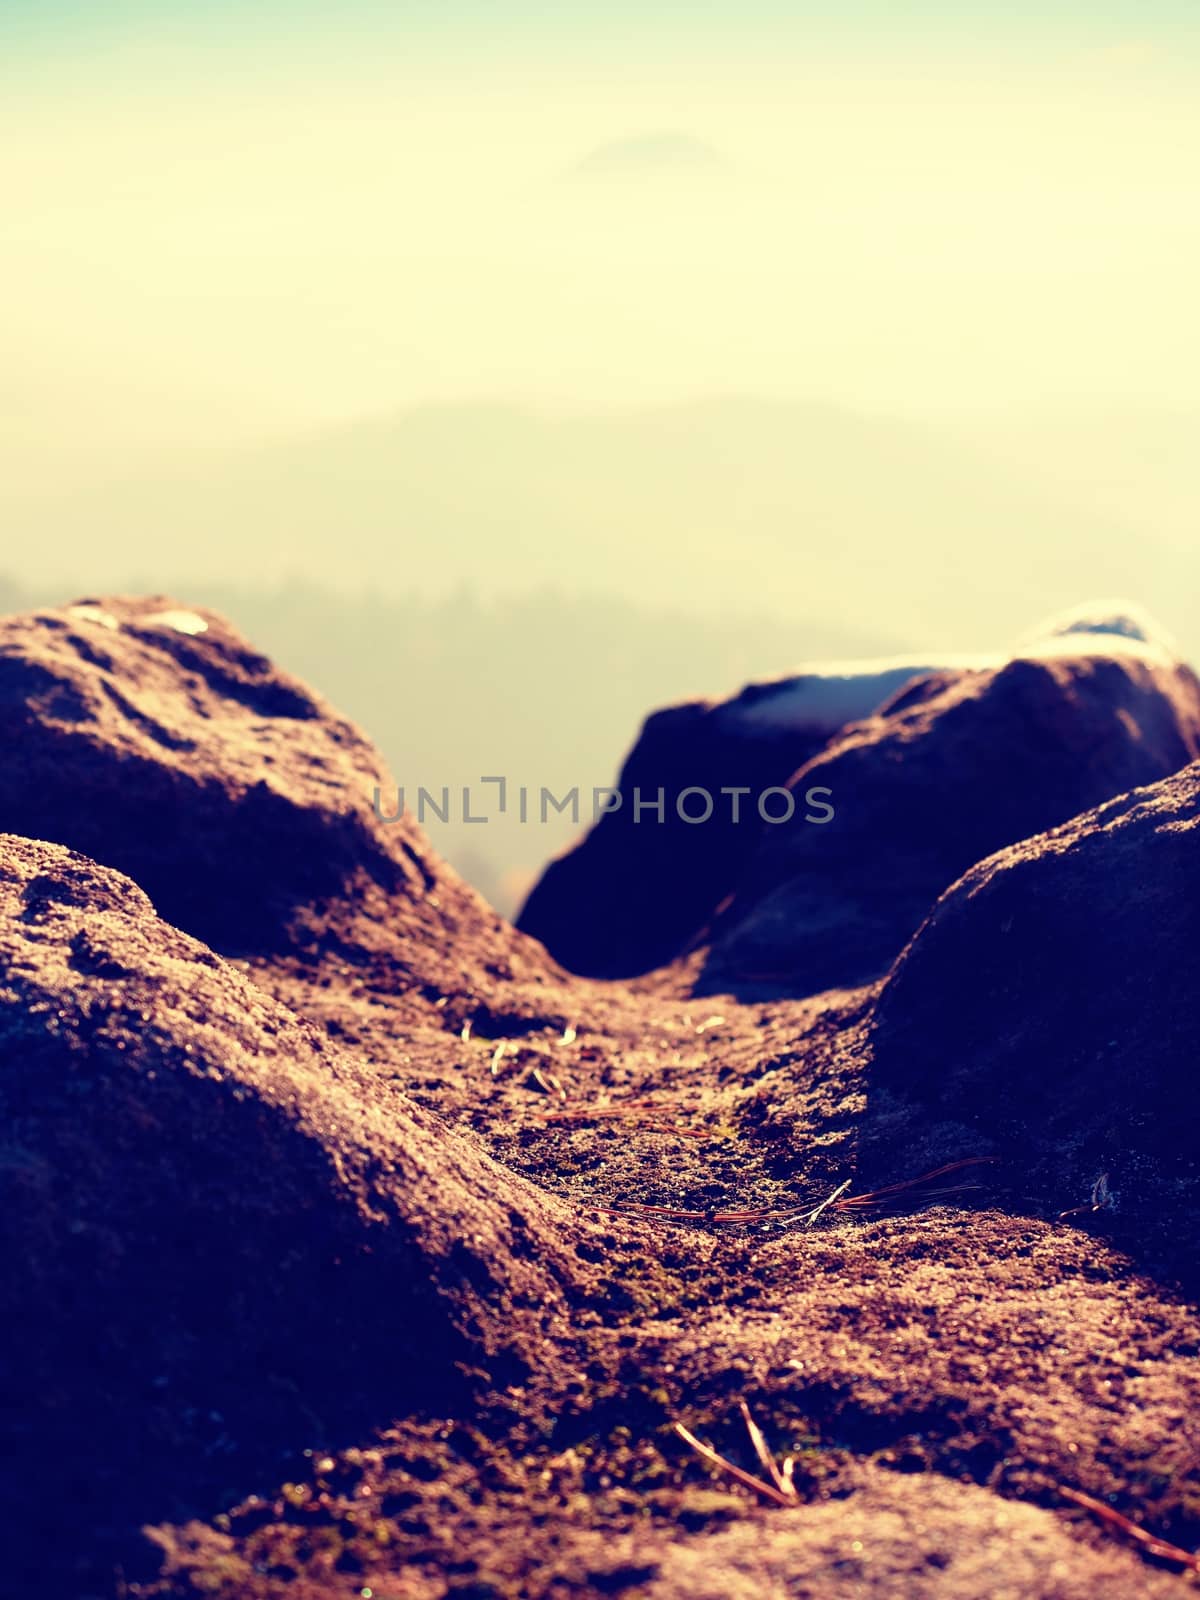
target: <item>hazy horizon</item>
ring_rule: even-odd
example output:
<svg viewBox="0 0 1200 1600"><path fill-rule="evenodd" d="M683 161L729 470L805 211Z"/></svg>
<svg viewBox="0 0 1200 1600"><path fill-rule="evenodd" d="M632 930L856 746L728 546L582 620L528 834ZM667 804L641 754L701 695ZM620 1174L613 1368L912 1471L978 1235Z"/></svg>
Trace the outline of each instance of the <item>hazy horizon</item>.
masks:
<svg viewBox="0 0 1200 1600"><path fill-rule="evenodd" d="M247 440L452 399L596 407L657 404L734 391L910 416L1197 412L1186 354L1200 343L1200 315L1188 287L1200 276L1200 225L1193 202L1200 73L1196 16L1177 5L1012 8L915 5L903 21L858 0L832 20L817 7L578 7L558 17L526 5L390 8L355 0L334 15L308 6L9 2L0 21L0 141L7 203L1 229L10 289L0 313L5 408L32 455Z"/></svg>
<svg viewBox="0 0 1200 1600"><path fill-rule="evenodd" d="M0 10L0 239L8 289L0 308L0 577L59 597L139 586L197 598L222 587L268 597L297 584L319 628L320 595L434 605L461 590L499 609L550 594L587 617L669 615L708 625L765 618L796 631L793 658L736 656L751 674L798 664L815 637L881 639L917 648L996 648L1061 606L1116 593L1145 604L1198 655L1200 409L1191 378L1200 357L1200 215L1194 202L1200 129L1200 17L1177 2L973 6L773 3L541 5L351 1L339 9L273 0L12 0ZM619 722L688 686L643 665L620 699ZM429 683L430 717L470 727L469 675ZM546 749L575 712L565 692L540 709ZM614 721L586 754L608 776L621 753ZM369 665L392 648L383 626L353 643ZM318 687L335 689L339 665L312 657ZM376 699L347 706L370 726Z"/></svg>

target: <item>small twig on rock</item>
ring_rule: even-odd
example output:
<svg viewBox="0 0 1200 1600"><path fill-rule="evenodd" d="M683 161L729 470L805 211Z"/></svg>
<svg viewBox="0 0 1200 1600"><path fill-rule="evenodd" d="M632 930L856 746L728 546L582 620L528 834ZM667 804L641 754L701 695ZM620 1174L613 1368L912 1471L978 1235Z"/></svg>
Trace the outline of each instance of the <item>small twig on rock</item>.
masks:
<svg viewBox="0 0 1200 1600"><path fill-rule="evenodd" d="M925 1189L931 1181L972 1166L994 1162L996 1157L965 1158L949 1163L909 1180L905 1180L861 1195L844 1197L836 1202L835 1210L878 1209L890 1205L897 1196L902 1201L913 1197L914 1191ZM919 1197L926 1200L979 1188L979 1184L967 1183L929 1189Z"/></svg>
<svg viewBox="0 0 1200 1600"><path fill-rule="evenodd" d="M836 1204L850 1186L851 1180L847 1179L823 1201L804 1218L806 1226L812 1226L829 1207Z"/></svg>
<svg viewBox="0 0 1200 1600"><path fill-rule="evenodd" d="M560 1081L554 1073L548 1071L544 1073L540 1068L535 1067L530 1069L530 1075L534 1082L547 1094L565 1101L566 1093Z"/></svg>
<svg viewBox="0 0 1200 1600"><path fill-rule="evenodd" d="M594 1121L626 1121L650 1131L656 1131L702 1141L709 1136L702 1130L685 1127L671 1122L657 1113L657 1109L640 1101L630 1101L620 1105L575 1106L541 1114L539 1120L545 1123L578 1123Z"/></svg>
<svg viewBox="0 0 1200 1600"><path fill-rule="evenodd" d="M766 1476L758 1477L742 1469L698 1438L680 1422L673 1423L674 1430L692 1449L711 1465L733 1477L738 1482L760 1494L779 1506L790 1507L800 1503L793 1479L795 1461L790 1455L777 1464L771 1453L762 1432L754 1421L744 1400L738 1403L753 1448Z"/></svg>
<svg viewBox="0 0 1200 1600"><path fill-rule="evenodd" d="M693 1222L708 1225L728 1225L770 1223L781 1227L799 1221L811 1227L826 1210L856 1213L882 1209L891 1204L909 1199L925 1202L980 1188L980 1184L968 1183L927 1188L929 1182L970 1166L991 1162L994 1157L974 1157L950 1163L917 1177L857 1196L845 1194L851 1180L845 1182L817 1206L791 1207L785 1209L745 1208L723 1211L704 1211L669 1208L630 1202L599 1208L606 1211L672 1221Z"/></svg>
<svg viewBox="0 0 1200 1600"><path fill-rule="evenodd" d="M1076 1503L1110 1526L1134 1541L1149 1555L1181 1565L1193 1572L1200 1573L1200 1554L1189 1552L1152 1534L1104 1502L1082 1492L1062 1485L1057 1485L1058 1491L1063 1497Z"/></svg>

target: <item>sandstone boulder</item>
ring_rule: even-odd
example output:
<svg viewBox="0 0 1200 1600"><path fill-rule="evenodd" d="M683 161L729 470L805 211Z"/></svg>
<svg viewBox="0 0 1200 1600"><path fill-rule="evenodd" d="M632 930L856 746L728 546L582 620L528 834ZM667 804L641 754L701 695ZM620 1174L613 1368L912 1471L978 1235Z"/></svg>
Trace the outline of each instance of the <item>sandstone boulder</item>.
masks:
<svg viewBox="0 0 1200 1600"><path fill-rule="evenodd" d="M339 991L373 992L388 1009L412 1018L424 1002L477 986L482 971L539 980L550 966L539 947L515 934L433 851L409 813L389 822L396 793L380 755L363 734L317 694L261 656L219 615L161 598L111 597L0 619L0 831L60 842L135 879L164 918L227 955L246 958L289 1004L338 1013Z"/></svg>
<svg viewBox="0 0 1200 1600"><path fill-rule="evenodd" d="M1009 652L818 663L786 677L751 684L726 700L692 700L649 715L614 785L619 795L578 842L547 866L516 920L571 971L607 978L644 974L714 940L705 988L741 982L812 988L879 975L939 891L982 853L1011 841L1023 817L1042 828L1133 783L1152 781L1181 765L1196 747L1199 696L1169 637L1136 606L1107 601L1089 603L1041 622ZM922 806L945 841L951 876L932 860L914 860L911 874L899 855L931 853L912 819L902 820L905 795L888 792L903 751L904 788L943 787L938 761L959 772L957 804L971 807L980 825L944 824L936 797ZM814 810L801 802L810 788L821 789L840 779L842 815L835 831L787 830L765 820L756 800L767 791L789 787L799 816L825 816L825 796ZM911 715L899 740L883 714L933 700L930 722L960 703L966 708L933 735L938 749L914 741ZM1023 745L1061 742L1076 768L1067 779L1039 768L1040 756ZM1017 661L1058 660L1041 691L1016 688ZM1080 752L1090 752L1110 737L1128 746L1126 761L1099 755L1092 772L1078 770ZM877 771L867 774L851 751L879 743ZM1085 662L1108 654L1132 665L1106 675ZM806 971L797 975L787 954L794 921ZM843 945L846 923L862 927L860 959ZM1017 792L1022 784L1049 787L1041 810ZM1147 750L1136 752L1141 733L1121 726L1129 716L1145 717ZM1064 683L1065 660L1078 656L1078 693ZM813 888L809 901L792 881L791 858ZM825 862L844 880L844 898L822 879ZM775 794L767 808L775 818L786 812L787 798ZM845 872L839 839L859 868ZM1010 666L994 697L986 687ZM851 735L835 763L831 747ZM978 703L978 739L968 725ZM1012 777L1001 769L1012 745ZM994 760L973 747L997 746ZM828 930L830 951L816 953Z"/></svg>
<svg viewBox="0 0 1200 1600"><path fill-rule="evenodd" d="M578 842L548 865L518 914L517 927L539 939L569 970L602 978L640 974L671 961L693 941L734 886L764 831L754 796L785 783L849 721L869 715L912 678L935 669L926 661L911 659L814 667L785 678L752 684L724 701L696 700L659 710L647 718L617 780L621 804L605 811ZM705 800L685 792L697 788L713 799L712 817L698 823ZM735 816L730 787L750 791ZM653 806L661 795L661 819Z"/></svg>
<svg viewBox="0 0 1200 1600"><path fill-rule="evenodd" d="M885 973L939 895L974 864L1004 847L1054 827L1112 797L1177 772L1200 753L1200 686L1193 672L1154 644L1107 635L1072 634L1029 650L1002 665L959 669L914 680L874 716L849 726L793 777L790 787L800 796L816 785L831 791L836 816L825 826L805 822L798 803L794 821L765 830L730 903L715 921L700 986L713 991L769 988L797 994L865 983Z"/></svg>
<svg viewBox="0 0 1200 1600"><path fill-rule="evenodd" d="M1200 762L1169 779L1120 797L1039 837L1028 839L980 863L942 896L898 962L880 996L872 1029L874 1082L939 1116L963 1124L996 1148L1049 1171L1063 1200L1085 1200L1096 1183L1099 1210L1112 1210L1111 1194L1123 1192L1130 1208L1177 1180L1195 1192L1200 1172L1200 838Z"/></svg>
<svg viewBox="0 0 1200 1600"><path fill-rule="evenodd" d="M453 1407L468 1368L485 1368L497 1382L518 1382L563 1319L561 1284L568 1280L560 1204L516 1178L332 1047L324 1033L285 1010L207 948L160 919L137 885L60 846L4 836L0 841L0 1362L7 1392L5 1453L23 1464L17 1493L33 1527L53 1503L40 1489L69 1477L87 1484L89 1526L120 1527L127 1507L177 1514L231 1489L230 1476L282 1465L286 1452L426 1407Z"/></svg>

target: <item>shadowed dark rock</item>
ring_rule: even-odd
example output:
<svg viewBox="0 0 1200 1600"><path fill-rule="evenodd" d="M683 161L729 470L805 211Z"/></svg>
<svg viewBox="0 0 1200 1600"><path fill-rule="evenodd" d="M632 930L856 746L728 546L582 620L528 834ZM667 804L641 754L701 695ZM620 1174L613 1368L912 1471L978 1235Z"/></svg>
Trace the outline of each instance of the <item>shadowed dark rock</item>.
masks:
<svg viewBox="0 0 1200 1600"><path fill-rule="evenodd" d="M868 672L834 668L751 685L725 701L698 700L659 710L647 718L619 776L620 807L605 811L580 841L546 867L517 918L517 927L539 939L568 970L603 978L640 974L671 961L694 940L735 885L764 828L756 804L761 791L784 784L850 719L867 715L915 675L931 669L917 661L875 664ZM695 819L706 809L703 796L686 796L688 788L702 789L714 802L708 821L687 821L681 811ZM734 799L721 790L740 787L748 792L734 808ZM662 821L652 808L661 791ZM639 793L646 806L639 814L635 802Z"/></svg>
<svg viewBox="0 0 1200 1600"><path fill-rule="evenodd" d="M132 1512L174 1514L208 1506L258 1466L280 1471L285 1452L421 1408L454 1406L464 1389L463 1366L488 1367L501 1382L520 1377L564 1318L561 1285L568 1282L560 1208L336 1050L321 1031L289 1013L205 947L158 918L143 892L124 877L55 845L0 838L0 1368L4 1371L6 1452L22 1462L20 1526L36 1540L44 1485L63 1482L64 1460L88 1488L88 1521L100 1542Z"/></svg>
<svg viewBox="0 0 1200 1600"><path fill-rule="evenodd" d="M698 825L683 821L676 808L681 792L701 786L718 799L722 785L744 785L755 790L785 780L824 740L824 734L788 733L763 739L724 725L712 705L700 701L658 711L648 718L617 782L624 799L620 810L602 815L585 837L547 866L518 915L517 927L544 942L554 957L572 971L601 978L640 974L670 961L688 944L725 893L753 846L760 825L750 814L738 825L718 819ZM634 818L634 791L651 803L663 790L663 821L649 810Z"/></svg>
<svg viewBox="0 0 1200 1600"><path fill-rule="evenodd" d="M131 604L125 622L80 621L119 640L107 659L84 628L61 651L41 649L43 621L12 624L7 672L52 666L30 718L6 702L19 770L4 793L35 814L18 777L49 773L55 748L79 776L95 761L97 847L119 845L182 911L226 930L229 950L246 952L244 924L195 873L220 870L219 840L269 894L251 959L228 962L160 918L132 881L56 845L0 837L0 1444L6 1466L0 1587L19 1595L258 1599L365 1594L749 1596L778 1591L958 1600L1175 1593L1180 1581L1058 1501L1054 1486L1075 1487L1194 1549L1198 1475L1187 1428L1200 1382L1194 1304L1152 1281L1151 1232L1135 1217L1131 1254L1048 1217L1061 1169L1006 1209L998 1183L967 1199L902 1183L889 1200L861 1194L864 1144L886 1145L898 1181L1001 1137L1016 1146L1035 1124L1001 1098L1025 1029L1047 1077L1065 1063L1069 1081L1030 1092L1083 1114L1103 1037L1129 1040L1119 1060L1130 1122L1141 1099L1161 1124L1170 1048L1194 1058L1195 1031L1170 1000L1197 945L1189 864L1195 787L1163 807L1161 871L1131 847L1124 901L1109 872L1079 875L1094 909L1165 915L1121 991L1104 944L1085 984L1066 953L1104 930L1052 918L1073 896L1048 889L1047 932L970 1006L1005 919L988 913L925 960L917 938L872 1029L878 987L767 1006L692 1007L680 970L642 985L600 985L556 974L538 949L488 918L406 824L423 891L392 857L392 836L340 807L349 770L325 708L292 741L273 669L244 667L273 705L244 721L240 692L192 687L204 714L191 721L178 644ZM757 1472L741 1401L779 1452L796 1447L796 1510L763 1506L686 1448L675 1421ZM246 794L260 780L342 867L296 893ZM174 841L127 826L113 796L129 747L152 795L182 794ZM1158 750L1148 699L1124 703L1126 732ZM213 851L196 854L184 822L211 814ZM1070 695L1059 736L1095 729ZM1195 1207L1167 1219L1190 1256ZM953 684L912 687L903 705L929 706ZM1162 1038L1128 1013L1150 998ZM852 1181L864 1210L826 1205ZM1140 1163L1152 1160L1145 1123L1130 1141ZM1183 1085L1173 1107L1189 1119L1195 1094ZM401 1084L456 1125L416 1109ZM794 1209L825 1205L811 1228ZM235 647L218 639L212 674Z"/></svg>
<svg viewBox="0 0 1200 1600"><path fill-rule="evenodd" d="M0 731L6 755L0 774L0 828L68 844L131 875L175 924L226 947L275 949L301 940L296 913L338 895L351 880L367 880L419 908L441 898L475 911L475 898L433 855L409 815L385 826L372 814L375 789L394 794L379 755L359 731L316 694L258 654L216 613L183 609L162 598L117 598L0 619Z"/></svg>
<svg viewBox="0 0 1200 1600"><path fill-rule="evenodd" d="M765 831L728 907L715 922L700 985L706 991L809 993L868 981L885 973L941 892L979 860L1135 787L1158 781L1200 754L1200 685L1192 671L1157 648L1134 641L1069 639L996 667L955 670L914 681L875 716L849 727L794 776L791 786L798 796L795 821ZM803 822L801 796L815 785L832 790L837 817L824 826Z"/></svg>
<svg viewBox="0 0 1200 1600"><path fill-rule="evenodd" d="M218 615L160 599L117 597L0 619L0 830L63 843L134 878L165 918L228 956L245 956L290 1004L329 1005L328 988L376 989L390 1005L413 1014L431 998L474 988L482 972L539 979L550 968L541 949L514 933L432 850L410 814L387 822L396 793L379 754L361 732L318 695L259 655Z"/></svg>
<svg viewBox="0 0 1200 1600"><path fill-rule="evenodd" d="M1160 784L1137 790L983 861L943 895L896 965L879 999L873 1030L873 1080L940 1116L968 1125L996 1148L1038 1159L1057 1174L1065 1198L1087 1199L1088 1186L1106 1172L1113 1187L1128 1187L1130 1203L1172 1175L1194 1188L1200 1179L1200 797L1199 762Z"/></svg>

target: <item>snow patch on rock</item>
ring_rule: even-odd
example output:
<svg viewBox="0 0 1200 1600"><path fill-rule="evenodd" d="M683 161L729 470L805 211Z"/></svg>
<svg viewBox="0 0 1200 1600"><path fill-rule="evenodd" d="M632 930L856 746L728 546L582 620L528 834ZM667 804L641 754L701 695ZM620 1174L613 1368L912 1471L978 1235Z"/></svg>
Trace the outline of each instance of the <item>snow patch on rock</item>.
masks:
<svg viewBox="0 0 1200 1600"><path fill-rule="evenodd" d="M1174 638L1141 607L1123 600L1086 603L1057 614L1019 641L1019 647L1044 645L1052 641L1061 641L1061 649L1068 653L1073 647L1079 654L1090 653L1086 640L1095 639L1097 649L1112 650L1123 648L1142 646L1172 660L1180 659L1179 648Z"/></svg>
<svg viewBox="0 0 1200 1600"><path fill-rule="evenodd" d="M761 732L765 737L780 731L826 730L830 736L846 724L874 715L911 680L933 674L994 670L1012 659L1129 655L1159 662L1179 660L1176 642L1140 606L1120 601L1089 602L1054 615L1020 638L1012 652L949 652L938 655L869 658L810 663L794 674L751 685L713 708L717 718L742 732Z"/></svg>

